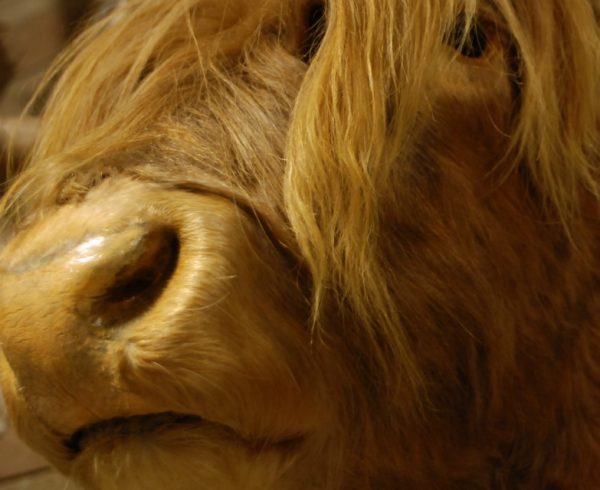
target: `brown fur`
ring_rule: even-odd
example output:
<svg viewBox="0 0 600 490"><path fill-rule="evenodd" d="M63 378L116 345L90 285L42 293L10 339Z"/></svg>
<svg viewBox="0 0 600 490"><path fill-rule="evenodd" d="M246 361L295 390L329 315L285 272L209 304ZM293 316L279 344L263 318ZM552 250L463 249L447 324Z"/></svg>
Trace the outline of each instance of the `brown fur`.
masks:
<svg viewBox="0 0 600 490"><path fill-rule="evenodd" d="M2 94L6 86L12 77L14 67L3 44L0 39L0 95ZM7 139L3 131L0 128L0 186L2 186L6 179L6 174L5 176L6 168L5 157L4 155L6 151ZM2 26L0 26L0 36L2 33Z"/></svg>
<svg viewBox="0 0 600 490"><path fill-rule="evenodd" d="M62 469L94 488L345 489L593 490L600 479L600 229L599 217L600 37L598 0L525 0L374 0L370 2L326 1L322 41L305 19L314 3L298 1L131 0L81 35L53 71L62 74L44 117L42 132L30 162L3 200L4 229L14 237L0 257L0 341L3 347L4 386L12 415L24 438ZM100 285L112 280L109 272L99 272L79 301L71 298L80 276L57 261L38 267L62 243L77 243L100 230L120 230L133 215L176 222L190 242L207 240L206 248L182 248L179 264L164 294L145 315L115 327L112 317L98 317L112 326L104 335L88 329ZM201 415L210 427L168 425L152 431L104 431L81 453L63 443L76 429L106 419L159 411ZM474 25L485 33L487 43L481 56L471 56L465 44ZM187 280L207 260L211 279ZM83 315L83 328L66 322L71 306Z"/></svg>
<svg viewBox="0 0 600 490"><path fill-rule="evenodd" d="M0 94L11 79L14 68L13 64L9 57L3 44L0 41ZM2 28L0 25L0 33L2 33Z"/></svg>

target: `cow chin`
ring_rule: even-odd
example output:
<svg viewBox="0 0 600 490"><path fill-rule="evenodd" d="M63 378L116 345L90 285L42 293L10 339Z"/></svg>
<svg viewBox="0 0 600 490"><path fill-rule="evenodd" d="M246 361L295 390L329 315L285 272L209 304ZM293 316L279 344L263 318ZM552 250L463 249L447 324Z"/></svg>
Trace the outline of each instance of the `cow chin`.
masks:
<svg viewBox="0 0 600 490"><path fill-rule="evenodd" d="M262 482L257 488L268 488L298 457L314 430L326 423L312 357L305 347L307 310L299 270L255 216L226 197L124 181L106 183L88 194L82 202L66 205L31 224L8 245L0 258L2 307L3 383L10 410L23 437L62 470L98 488L142 488L143 482L168 477L158 488L209 488L239 488L240 480ZM22 310L38 305L23 317Z"/></svg>
<svg viewBox="0 0 600 490"><path fill-rule="evenodd" d="M150 437L126 436L116 446L114 437L108 435L95 441L93 451L85 451L73 464L72 473L90 489L105 489L124 488L137 490L148 488L148 483L152 481L152 488L165 488L181 490L218 489L224 490L277 488L286 489L311 488L308 482L294 484L290 476L298 464L302 450L293 442L260 447L251 445L241 444L226 431L215 428L203 428L184 427L159 430Z"/></svg>

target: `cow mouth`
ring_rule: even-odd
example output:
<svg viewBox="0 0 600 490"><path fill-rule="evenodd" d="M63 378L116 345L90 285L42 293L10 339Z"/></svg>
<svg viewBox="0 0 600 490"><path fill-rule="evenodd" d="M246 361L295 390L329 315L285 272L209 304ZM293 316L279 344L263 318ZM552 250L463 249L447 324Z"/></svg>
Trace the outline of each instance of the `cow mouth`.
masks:
<svg viewBox="0 0 600 490"><path fill-rule="evenodd" d="M250 450L254 449L261 452L268 448L276 449L281 452L292 453L304 442L305 436L300 434L283 437L279 439L269 439L261 438L251 439L238 433L226 426L208 421L198 415L182 414L170 412L159 413L115 418L99 421L78 429L63 441L63 445L74 459L83 452L92 440L101 436L110 436L116 440L130 436L151 436L161 431L180 428L192 429L213 428L218 428L222 435L231 440L235 440L241 445Z"/></svg>
<svg viewBox="0 0 600 490"><path fill-rule="evenodd" d="M77 430L64 440L63 444L74 457L80 454L86 447L90 440L98 436L107 434L116 438L130 436L149 434L160 430L184 426L204 426L206 422L200 416L167 412L161 413L114 418L93 423Z"/></svg>

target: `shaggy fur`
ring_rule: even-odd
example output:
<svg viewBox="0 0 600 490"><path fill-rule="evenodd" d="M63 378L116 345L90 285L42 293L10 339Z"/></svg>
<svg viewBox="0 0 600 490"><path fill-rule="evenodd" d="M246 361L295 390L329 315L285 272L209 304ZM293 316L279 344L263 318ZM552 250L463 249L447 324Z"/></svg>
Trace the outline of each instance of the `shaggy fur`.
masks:
<svg viewBox="0 0 600 490"><path fill-rule="evenodd" d="M212 236L208 247L183 256L166 294L146 316L109 339L116 368L99 353L93 335L73 344L64 340L64 361L37 361L30 356L46 348L18 332L51 319L75 280L66 271L53 304L38 314L31 297L26 305L11 285L0 291L0 339L6 356L0 358L9 407L23 437L61 468L93 488L236 489L593 490L600 480L600 231L599 214L600 4L593 0L415 0L327 1L323 5L300 0L130 0L81 35L48 77L61 75L45 113L41 135L29 164L2 201L5 231L15 237L2 254L4 284L29 267L25 247L38 254L55 233L84 238L90 228L176 207L190 242ZM103 430L86 450L63 443L88 409L103 419L124 415L105 408L107 396L125 400L119 406L159 407L163 411L199 415L215 424L163 424L155 430ZM183 279L199 256L207 257L215 277L201 285ZM47 329L39 339L68 339L72 331ZM220 199L190 201L197 190ZM31 292L40 281L24 278L19 284Z"/></svg>

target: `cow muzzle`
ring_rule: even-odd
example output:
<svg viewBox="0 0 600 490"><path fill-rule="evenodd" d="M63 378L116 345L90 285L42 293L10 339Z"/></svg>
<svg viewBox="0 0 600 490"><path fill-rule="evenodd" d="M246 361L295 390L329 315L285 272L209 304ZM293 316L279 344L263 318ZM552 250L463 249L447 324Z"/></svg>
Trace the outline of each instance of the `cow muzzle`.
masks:
<svg viewBox="0 0 600 490"><path fill-rule="evenodd" d="M162 189L158 186L119 181L90 192L83 202L61 206L14 237L0 253L0 371L9 406L20 432L30 444L48 455L51 444L58 464L74 456L68 452L85 450L80 443L103 431L152 430L161 420L210 423L240 435L243 440L288 440L309 430L316 422L315 390L310 357L306 352L306 303L299 285L298 273L272 243L260 224L231 201L216 195Z"/></svg>

